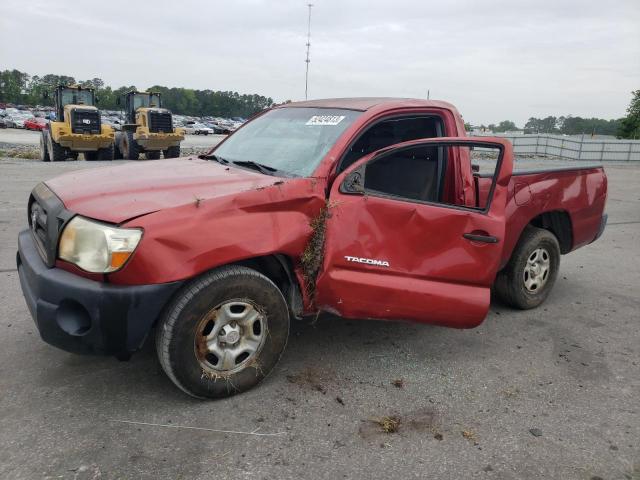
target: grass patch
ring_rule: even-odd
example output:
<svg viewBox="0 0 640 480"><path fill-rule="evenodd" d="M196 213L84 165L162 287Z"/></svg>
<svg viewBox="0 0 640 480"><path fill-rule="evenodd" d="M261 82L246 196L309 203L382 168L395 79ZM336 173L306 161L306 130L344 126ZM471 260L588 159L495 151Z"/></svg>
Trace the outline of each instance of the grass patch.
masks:
<svg viewBox="0 0 640 480"><path fill-rule="evenodd" d="M318 215L309 222L312 229L312 233L308 242L301 256L300 260L304 278L306 291L311 301L315 299L315 286L317 275L322 264L323 258L326 227L326 223L330 215L330 211L331 205L327 202L321 209Z"/></svg>

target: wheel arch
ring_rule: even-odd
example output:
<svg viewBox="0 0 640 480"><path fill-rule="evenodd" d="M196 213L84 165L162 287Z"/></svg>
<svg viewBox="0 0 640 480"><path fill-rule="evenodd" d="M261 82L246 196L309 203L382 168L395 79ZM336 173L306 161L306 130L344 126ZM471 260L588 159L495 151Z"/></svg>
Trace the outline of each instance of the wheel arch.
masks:
<svg viewBox="0 0 640 480"><path fill-rule="evenodd" d="M286 300L291 316L297 319L301 318L303 309L303 304L301 287L294 272L294 264L291 258L286 255L280 254L272 254L261 256L244 259L230 264L248 267L261 273L271 280L279 288Z"/></svg>
<svg viewBox="0 0 640 480"><path fill-rule="evenodd" d="M573 245L573 229L570 214L564 210L555 210L542 213L532 219L527 225L529 225L547 230L554 234L558 241L560 246L560 252L563 254L569 253L572 249Z"/></svg>

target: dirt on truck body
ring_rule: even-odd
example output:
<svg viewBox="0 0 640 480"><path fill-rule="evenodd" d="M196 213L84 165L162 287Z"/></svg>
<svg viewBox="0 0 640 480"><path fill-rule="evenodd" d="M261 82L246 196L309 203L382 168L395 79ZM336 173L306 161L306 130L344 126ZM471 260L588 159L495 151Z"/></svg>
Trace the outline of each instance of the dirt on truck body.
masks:
<svg viewBox="0 0 640 480"><path fill-rule="evenodd" d="M290 319L327 311L344 317L410 321L470 329L482 322L488 312L491 288L514 308L535 308L545 300L557 277L561 256L596 240L605 227L606 177L601 166L513 173L512 145L502 138L466 138L462 119L455 108L446 102L406 99L364 98L319 100L282 105L256 116L204 156L157 161L152 169L135 164L70 173L36 186L27 204L30 230L20 233L18 265L23 292L44 341L73 352L129 356L153 333L161 366L179 389L199 398L223 397L252 388L274 368L286 345Z"/></svg>

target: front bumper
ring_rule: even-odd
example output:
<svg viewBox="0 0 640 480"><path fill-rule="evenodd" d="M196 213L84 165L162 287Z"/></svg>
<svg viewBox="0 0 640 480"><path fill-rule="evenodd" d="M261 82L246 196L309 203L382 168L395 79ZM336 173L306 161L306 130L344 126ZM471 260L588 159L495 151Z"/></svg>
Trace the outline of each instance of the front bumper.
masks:
<svg viewBox="0 0 640 480"><path fill-rule="evenodd" d="M59 136L58 143L62 146L70 149L74 151L95 151L102 148L107 148L114 143L115 134L81 134L67 133Z"/></svg>
<svg viewBox="0 0 640 480"><path fill-rule="evenodd" d="M48 268L41 259L30 231L26 230L19 234L17 260L19 277L25 300L42 338L46 342L61 349L75 353L113 355L132 353L140 348L162 310L174 292L181 286L182 282L155 285L121 286L93 281L57 268Z"/></svg>
<svg viewBox="0 0 640 480"><path fill-rule="evenodd" d="M164 150L173 146L179 146L184 139L184 133L137 133L134 137L138 144L146 150Z"/></svg>

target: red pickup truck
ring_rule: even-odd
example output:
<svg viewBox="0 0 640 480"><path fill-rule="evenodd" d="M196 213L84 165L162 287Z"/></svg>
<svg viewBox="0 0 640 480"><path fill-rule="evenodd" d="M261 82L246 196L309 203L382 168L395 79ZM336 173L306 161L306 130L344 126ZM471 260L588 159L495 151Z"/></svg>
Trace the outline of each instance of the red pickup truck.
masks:
<svg viewBox="0 0 640 480"><path fill-rule="evenodd" d="M499 138L466 138L462 119L454 107L446 102L405 99L361 98L320 100L286 104L261 113L205 155L144 164L138 163L69 173L35 186L28 203L28 229L19 234L18 269L24 296L44 341L71 352L105 354L126 358L140 348L153 329L160 363L171 380L186 393L200 398L228 396L254 386L272 370L286 346L290 319L327 311L344 317L412 321L461 328L473 328L482 322L489 310L491 290L514 308L534 308L546 299L558 274L560 256L596 240L604 229L607 180L602 168L589 166L512 172L514 162L511 143Z"/></svg>

